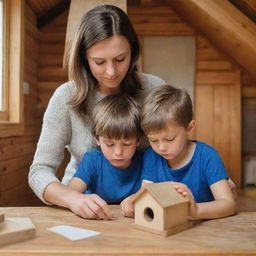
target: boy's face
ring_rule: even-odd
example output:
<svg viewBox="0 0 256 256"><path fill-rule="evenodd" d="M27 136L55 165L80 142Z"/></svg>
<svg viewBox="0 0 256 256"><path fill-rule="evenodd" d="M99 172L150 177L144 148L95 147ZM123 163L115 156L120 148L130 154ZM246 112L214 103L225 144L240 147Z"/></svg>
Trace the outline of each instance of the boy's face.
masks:
<svg viewBox="0 0 256 256"><path fill-rule="evenodd" d="M95 140L100 147L104 155L113 166L120 169L127 169L131 164L131 160L134 154L139 143L139 139L137 137L133 137L126 139L121 139L117 140L115 139L111 139L101 136L99 136L99 138Z"/></svg>
<svg viewBox="0 0 256 256"><path fill-rule="evenodd" d="M169 166L179 160L187 148L188 134L190 130L194 127L194 122L192 122L192 120L187 129L182 126L171 123L168 123L165 128L160 131L152 133L147 134L147 136L151 146L156 153L160 155L168 161Z"/></svg>

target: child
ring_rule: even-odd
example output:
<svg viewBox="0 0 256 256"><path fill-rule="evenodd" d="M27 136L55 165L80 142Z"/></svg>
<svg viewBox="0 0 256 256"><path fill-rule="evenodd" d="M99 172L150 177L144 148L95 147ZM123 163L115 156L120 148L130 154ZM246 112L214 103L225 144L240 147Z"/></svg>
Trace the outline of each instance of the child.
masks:
<svg viewBox="0 0 256 256"><path fill-rule="evenodd" d="M114 94L105 97L95 105L92 115L92 133L97 143L101 150L95 150L85 153L74 176L68 186L82 193L85 193L88 200L84 208L84 212L75 212L76 214L85 218L110 219L111 215L107 203L120 203L128 196L136 192L140 187L140 182L143 153L136 150L142 133L140 127L140 109L134 100L127 95L119 94Z"/></svg>
<svg viewBox="0 0 256 256"><path fill-rule="evenodd" d="M216 150L210 146L200 141L192 141L188 139L188 135L195 126L195 120L192 120L193 113L192 104L190 97L186 91L167 85L151 90L145 99L142 109L141 118L141 126L149 141L151 147L146 150L144 154L144 164L142 174L142 179L156 182L173 181L174 186L179 193L188 197L190 203L189 214L192 218L201 219L208 219L224 217L235 213L235 204L232 193L227 181L228 176L224 166Z"/></svg>

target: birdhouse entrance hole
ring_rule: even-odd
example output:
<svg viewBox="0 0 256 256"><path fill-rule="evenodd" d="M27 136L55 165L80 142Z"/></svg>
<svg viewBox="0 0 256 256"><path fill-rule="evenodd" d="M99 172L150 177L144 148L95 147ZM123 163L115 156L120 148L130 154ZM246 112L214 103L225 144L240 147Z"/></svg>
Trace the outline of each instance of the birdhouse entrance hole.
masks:
<svg viewBox="0 0 256 256"><path fill-rule="evenodd" d="M154 213L152 209L148 207L146 209L145 207L144 213L145 219L148 221L152 221L154 218Z"/></svg>

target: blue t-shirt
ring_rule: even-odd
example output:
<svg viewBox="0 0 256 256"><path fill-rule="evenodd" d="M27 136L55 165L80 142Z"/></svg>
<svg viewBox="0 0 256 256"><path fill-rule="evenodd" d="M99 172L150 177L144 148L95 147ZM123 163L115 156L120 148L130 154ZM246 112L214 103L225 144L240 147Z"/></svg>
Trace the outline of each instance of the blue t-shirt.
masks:
<svg viewBox="0 0 256 256"><path fill-rule="evenodd" d="M130 167L124 170L113 167L110 163L105 157L101 151L97 150L93 150L85 153L82 160L78 166L78 168L74 176L79 178L83 180L87 185L87 189L85 192L86 194L90 194L94 193L98 195L108 203L119 203L128 196L138 191L142 182L140 180L142 167L143 153L137 150L132 159L132 163Z"/></svg>
<svg viewBox="0 0 256 256"><path fill-rule="evenodd" d="M146 150L144 154L143 166L142 175L142 179L149 180L155 182L174 181L183 183L187 185L193 194L196 202L206 202L215 200L209 187L213 184L228 177L228 176L222 161L216 150L212 147L206 144L199 141L195 141L196 145L194 153L191 159L188 164L181 168L177 169L173 169L169 167L167 161L162 157L153 151L151 147Z"/></svg>

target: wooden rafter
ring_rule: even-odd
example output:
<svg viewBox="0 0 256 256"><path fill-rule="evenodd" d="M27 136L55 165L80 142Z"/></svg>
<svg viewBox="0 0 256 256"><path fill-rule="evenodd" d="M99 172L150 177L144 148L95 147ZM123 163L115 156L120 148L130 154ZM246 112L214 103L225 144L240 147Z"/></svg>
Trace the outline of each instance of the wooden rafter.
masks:
<svg viewBox="0 0 256 256"><path fill-rule="evenodd" d="M70 2L70 0L63 0L49 10L44 14L39 17L37 21L37 26L39 29L43 27L53 20L54 19L59 15L69 8Z"/></svg>
<svg viewBox="0 0 256 256"><path fill-rule="evenodd" d="M256 24L252 22L249 18L242 13L232 4L227 0L173 0L169 2L173 9L174 9L185 19L203 34L215 45L226 53L250 73L252 77L256 80Z"/></svg>
<svg viewBox="0 0 256 256"><path fill-rule="evenodd" d="M254 0L228 0L233 4L248 17L255 23L256 23L256 1Z"/></svg>

